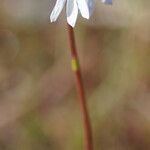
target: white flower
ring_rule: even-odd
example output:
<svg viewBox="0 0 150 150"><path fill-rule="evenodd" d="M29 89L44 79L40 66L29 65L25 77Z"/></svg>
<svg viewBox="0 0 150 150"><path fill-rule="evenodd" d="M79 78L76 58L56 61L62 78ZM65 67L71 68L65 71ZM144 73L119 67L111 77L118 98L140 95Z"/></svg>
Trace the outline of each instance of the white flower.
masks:
<svg viewBox="0 0 150 150"><path fill-rule="evenodd" d="M67 20L68 24L72 26L73 27L74 27L77 19L78 13L79 10L83 18L89 19L90 15L92 14L93 8L93 0L57 0L53 10L50 16L50 18L51 22L55 22L59 16L65 4L66 4L66 8ZM112 4L112 0L101 0L103 3L108 4Z"/></svg>

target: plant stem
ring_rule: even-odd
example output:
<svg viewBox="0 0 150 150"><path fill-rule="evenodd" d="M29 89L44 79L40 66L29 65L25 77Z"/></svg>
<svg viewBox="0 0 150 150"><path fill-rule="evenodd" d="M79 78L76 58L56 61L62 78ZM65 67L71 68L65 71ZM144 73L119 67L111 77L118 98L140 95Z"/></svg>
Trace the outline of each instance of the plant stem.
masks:
<svg viewBox="0 0 150 150"><path fill-rule="evenodd" d="M87 108L86 100L84 91L83 84L82 80L80 67L79 62L76 46L74 34L73 28L69 25L68 26L68 32L70 48L71 53L72 67L73 70L75 75L75 81L77 93L79 100L81 113L83 121L84 133L84 139L86 150L91 150L93 149L92 132L90 123L89 116Z"/></svg>

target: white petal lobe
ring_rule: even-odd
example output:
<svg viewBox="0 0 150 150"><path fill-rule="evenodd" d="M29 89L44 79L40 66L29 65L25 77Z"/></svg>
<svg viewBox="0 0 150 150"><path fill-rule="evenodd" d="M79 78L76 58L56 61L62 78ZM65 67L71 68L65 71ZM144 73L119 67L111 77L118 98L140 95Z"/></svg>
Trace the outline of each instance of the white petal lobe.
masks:
<svg viewBox="0 0 150 150"><path fill-rule="evenodd" d="M103 3L108 4L112 4L112 0L101 0Z"/></svg>
<svg viewBox="0 0 150 150"><path fill-rule="evenodd" d="M93 12L94 4L93 0L88 0L88 4L89 14L91 16Z"/></svg>
<svg viewBox="0 0 150 150"><path fill-rule="evenodd" d="M53 10L50 16L50 18L51 22L55 22L57 19L63 8L65 4L66 0L57 0Z"/></svg>
<svg viewBox="0 0 150 150"><path fill-rule="evenodd" d="M67 11L66 9L67 16L67 20L68 24L72 26L73 28L75 26L78 14L78 8L76 0L67 0L67 9L66 7Z"/></svg>
<svg viewBox="0 0 150 150"><path fill-rule="evenodd" d="M87 0L76 0L78 5L78 7L81 13L82 17L87 18L85 19L89 19L90 16L89 9L88 5Z"/></svg>

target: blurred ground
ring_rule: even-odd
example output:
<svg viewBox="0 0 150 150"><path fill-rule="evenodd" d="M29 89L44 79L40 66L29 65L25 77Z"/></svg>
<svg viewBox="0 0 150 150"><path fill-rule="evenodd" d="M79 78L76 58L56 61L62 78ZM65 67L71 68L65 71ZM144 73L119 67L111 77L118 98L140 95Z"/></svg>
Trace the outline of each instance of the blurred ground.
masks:
<svg viewBox="0 0 150 150"><path fill-rule="evenodd" d="M78 150L83 149L82 137L83 129L77 102L72 73L70 69L70 57L68 47L66 26L64 14L59 18L58 22L51 24L49 21L49 15L54 5L55 1L25 0L0 0L0 150ZM150 33L150 2L147 0L131 0L133 1L114 0L113 6L105 6L96 0L96 4L94 13L90 20L87 21L80 17L75 28L76 37L81 63L84 82L93 129L94 141L95 150L150 150L150 101L149 103L150 95Z"/></svg>

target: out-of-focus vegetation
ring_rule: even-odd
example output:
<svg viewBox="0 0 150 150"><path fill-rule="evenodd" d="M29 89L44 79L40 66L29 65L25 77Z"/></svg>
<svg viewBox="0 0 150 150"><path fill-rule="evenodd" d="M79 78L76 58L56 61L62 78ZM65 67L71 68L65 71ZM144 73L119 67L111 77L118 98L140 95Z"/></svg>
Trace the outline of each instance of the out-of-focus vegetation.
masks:
<svg viewBox="0 0 150 150"><path fill-rule="evenodd" d="M67 38L66 24L64 14L59 18L58 22L51 24L49 21L49 15L54 5L55 1L43 0L0 0L0 150L78 150L83 149L83 145L82 138L83 134L82 123L75 91L73 79L73 75L70 69L70 61ZM93 129L94 143L95 150L150 150L150 49L150 2L147 0L114 0L113 6L105 6L96 0L95 12L89 21L79 18L75 28L78 47L81 63L84 82Z"/></svg>

